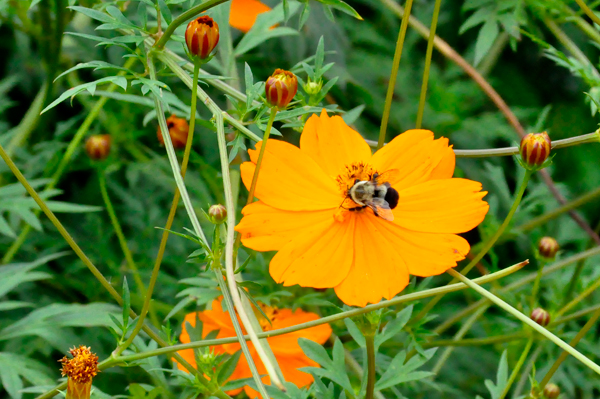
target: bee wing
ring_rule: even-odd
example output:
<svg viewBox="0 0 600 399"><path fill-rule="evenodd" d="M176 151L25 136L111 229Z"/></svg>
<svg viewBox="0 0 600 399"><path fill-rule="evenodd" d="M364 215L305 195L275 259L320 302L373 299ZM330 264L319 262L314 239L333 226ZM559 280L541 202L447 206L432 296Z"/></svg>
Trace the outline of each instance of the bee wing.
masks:
<svg viewBox="0 0 600 399"><path fill-rule="evenodd" d="M400 176L400 172L399 169L390 169L377 176L376 183L379 184L383 184L388 183L391 181L395 181L399 180Z"/></svg>
<svg viewBox="0 0 600 399"><path fill-rule="evenodd" d="M380 217L388 221L393 221L394 217L393 213L388 204L384 199L380 198L373 198L373 200L366 203L373 211L375 215Z"/></svg>

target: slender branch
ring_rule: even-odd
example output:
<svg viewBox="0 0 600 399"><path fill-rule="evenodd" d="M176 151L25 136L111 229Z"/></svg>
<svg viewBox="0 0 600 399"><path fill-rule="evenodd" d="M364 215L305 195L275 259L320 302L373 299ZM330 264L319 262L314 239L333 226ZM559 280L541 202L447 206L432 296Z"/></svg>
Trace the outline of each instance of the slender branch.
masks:
<svg viewBox="0 0 600 399"><path fill-rule="evenodd" d="M520 186L516 194L510 209L502 224L495 233L495 234L486 241L479 252L469 263L466 267L461 270L461 274L465 275L482 259L493 246L507 228L521 201L532 173L531 171L526 171ZM426 315L441 299L444 295L439 295L432 299L419 313L414 320L418 321ZM453 279L451 283L455 282L457 280Z"/></svg>
<svg viewBox="0 0 600 399"><path fill-rule="evenodd" d="M101 194L106 207L106 209L116 234L121 248L125 256L126 261L130 269L132 270L141 298L146 297L146 292L144 284L140 276L139 270L134 260L122 230L106 188L106 178L103 170L98 170L98 177Z"/></svg>
<svg viewBox="0 0 600 399"><path fill-rule="evenodd" d="M453 269L449 269L447 272L454 277L458 279L483 296L507 312L511 314L560 347L588 367L600 375L600 367L588 358L545 328L538 324L522 313L495 295L491 293ZM596 315L600 316L600 311L598 311Z"/></svg>
<svg viewBox="0 0 600 399"><path fill-rule="evenodd" d="M508 381L502 393L498 399L504 399L508 393L518 374L528 355L534 340L532 336L527 342L526 346L525 346L517 363L514 367L512 371Z"/></svg>
<svg viewBox="0 0 600 399"><path fill-rule="evenodd" d="M277 113L277 107L272 107L270 112L270 116L268 121L262 143L257 161L248 195L247 204L251 204L254 200L254 195L260 171L264 154L266 150L266 148L274 120Z"/></svg>
<svg viewBox="0 0 600 399"><path fill-rule="evenodd" d="M431 25L431 27L429 31L424 70L423 76L416 122L416 128L419 129L421 128L425 104L431 61L433 50L433 43L437 26L438 18L441 5L441 0L436 0L435 2Z"/></svg>
<svg viewBox="0 0 600 399"><path fill-rule="evenodd" d="M181 14L171 22L164 32L160 37L158 41L156 41L154 46L159 49L162 49L166 44L170 37L175 31L178 27L186 22L190 19L206 11L211 8L228 1L229 0L208 0L186 11Z"/></svg>
<svg viewBox="0 0 600 399"><path fill-rule="evenodd" d="M375 335L365 334L365 339L367 355L367 378L366 395L366 399L374 399L374 391L376 379L375 360L376 362L374 339L375 341Z"/></svg>
<svg viewBox="0 0 600 399"><path fill-rule="evenodd" d="M405 38L413 0L407 0L405 5L406 11L403 15L397 41L393 60L392 69L390 75L382 119L380 128L379 139L377 145L377 149L381 148L384 144L389 117L395 89L397 75Z"/></svg>
<svg viewBox="0 0 600 399"><path fill-rule="evenodd" d="M419 300L436 295L442 292L445 293L455 292L467 288L466 284L460 283L431 289L400 296L389 300L385 300L375 304L369 305L363 308L356 308L333 315L319 318L319 319L284 328L263 332L256 334L260 338L267 338L287 334L317 326L324 324L332 323L346 318L361 315L376 310L389 307L408 302ZM128 362L178 351L188 349L239 342L236 337L225 338L199 341L186 344L173 345L169 348L162 348L141 353L117 357L114 361L121 362ZM485 284L505 277L523 268L529 262L525 261L492 274L472 280L478 284ZM244 339L249 340L249 336L245 334Z"/></svg>

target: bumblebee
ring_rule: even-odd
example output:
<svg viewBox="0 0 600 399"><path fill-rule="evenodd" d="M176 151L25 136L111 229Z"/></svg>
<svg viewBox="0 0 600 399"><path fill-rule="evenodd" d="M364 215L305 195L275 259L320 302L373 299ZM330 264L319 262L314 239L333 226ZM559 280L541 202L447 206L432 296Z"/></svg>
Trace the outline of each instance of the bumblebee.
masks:
<svg viewBox="0 0 600 399"><path fill-rule="evenodd" d="M351 211L358 211L368 207L372 210L375 215L389 221L394 221L394 216L391 210L397 207L399 199L399 195L397 190L393 188L387 180L391 179L393 175L397 173L397 170L391 170L382 174L374 173L370 180L362 180L356 179L353 186L348 190L347 194L359 207L350 208Z"/></svg>

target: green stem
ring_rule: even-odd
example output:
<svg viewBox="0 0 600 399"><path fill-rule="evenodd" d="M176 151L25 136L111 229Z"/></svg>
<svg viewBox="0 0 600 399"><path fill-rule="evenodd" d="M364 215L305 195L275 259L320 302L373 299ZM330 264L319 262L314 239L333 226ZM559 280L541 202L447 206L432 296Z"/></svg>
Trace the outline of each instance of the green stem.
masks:
<svg viewBox="0 0 600 399"><path fill-rule="evenodd" d="M272 107L271 110L269 119L266 128L259 154L253 176L248 196L247 204L253 203L254 199L254 195L262 163L263 158L272 127L275 117L277 113L277 107Z"/></svg>
<svg viewBox="0 0 600 399"><path fill-rule="evenodd" d="M144 298L146 295L146 290L140 275L139 270L128 247L127 241L124 235L108 194L106 186L106 178L103 170L98 170L98 177L101 194L111 221L127 263L132 272L141 297Z"/></svg>
<svg viewBox="0 0 600 399"><path fill-rule="evenodd" d="M469 263L461 272L464 276L482 259L493 246L507 228L521 201L532 173L531 171L527 170L524 175L523 180L516 194L512 205L507 215L502 224L495 233L494 235L487 240L480 251ZM444 295L439 295L431 300L419 313L412 322L417 321L424 317L441 299ZM457 280L453 279L451 283L455 282Z"/></svg>
<svg viewBox="0 0 600 399"><path fill-rule="evenodd" d="M75 134L64 153L57 169L51 177L51 181L47 185L44 190L50 190L56 186L66 167L70 161L74 152L79 146L81 141L88 131L92 123L98 116L109 97L101 97L96 103L94 107L88 112L84 121ZM30 225L25 225L19 236L3 257L1 263L5 264L10 263L14 256L25 241L31 229ZM137 59L132 57L124 64L124 68L129 69ZM109 93L114 92L118 86L112 82L106 91ZM122 71L116 76L124 76L127 71ZM36 211L36 215L40 213Z"/></svg>
<svg viewBox="0 0 600 399"><path fill-rule="evenodd" d="M599 25L600 25L600 18L587 6L583 0L575 0L576 2L589 18L594 22Z"/></svg>
<svg viewBox="0 0 600 399"><path fill-rule="evenodd" d="M374 399L374 391L376 379L376 372L375 368L376 364L375 362L376 360L374 344L375 335L365 335L365 339L367 355L367 380L366 395L366 399Z"/></svg>
<svg viewBox="0 0 600 399"><path fill-rule="evenodd" d="M179 26L186 22L190 19L212 8L229 0L208 0L203 3L196 6L184 12L174 19L165 30L161 37L156 41L154 46L159 49L162 49L166 44L170 37L175 31Z"/></svg>
<svg viewBox="0 0 600 399"><path fill-rule="evenodd" d="M590 295L597 289L600 287L600 277L596 281L580 294L561 309L557 312L556 316L560 316L564 314Z"/></svg>
<svg viewBox="0 0 600 399"><path fill-rule="evenodd" d="M534 341L533 336L528 341L517 363L513 369L510 376L508 381L502 393L498 399L504 399L508 393L518 374L526 359Z"/></svg>
<svg viewBox="0 0 600 399"><path fill-rule="evenodd" d="M263 332L256 335L260 338L267 338L287 334L317 326L324 324L332 323L350 317L358 316L372 311L397 305L408 302L415 301L436 295L441 292L445 293L454 292L468 288L464 284L458 283L451 285L430 289L400 296L361 308L356 308L329 316L319 318L319 319L284 328ZM136 354L117 357L114 361L123 362L128 362L187 349L226 344L239 342L236 336L235 337L207 340L185 344L174 345L169 348L163 348ZM527 262L522 262L492 274L472 280L478 284L483 284L491 282L507 276L519 270L527 264ZM249 340L249 336L245 334L244 339Z"/></svg>
<svg viewBox="0 0 600 399"><path fill-rule="evenodd" d="M539 291L541 278L542 276L544 265L544 261L540 259L539 263L536 278L535 278L530 299L530 310L532 311L535 307L536 302L538 293Z"/></svg>
<svg viewBox="0 0 600 399"><path fill-rule="evenodd" d="M431 26L429 33L423 77L416 123L416 128L419 129L421 128L424 110L426 99L426 95L431 62L435 33L437 26L438 18L441 5L441 0L436 0L435 3Z"/></svg>
<svg viewBox="0 0 600 399"><path fill-rule="evenodd" d="M600 197L600 186L598 188L577 198L558 208L545 214L530 220L530 221L519 226L515 229L525 232L533 229L544 224L550 220L554 219L562 214L579 207L599 197Z"/></svg>
<svg viewBox="0 0 600 399"><path fill-rule="evenodd" d="M380 129L379 139L377 145L377 149L380 149L384 144L389 117L395 89L396 79L404 43L413 1L411 0L407 0L405 6L405 11L402 19L397 41L393 60L392 69L389 80L383 114Z"/></svg>
<svg viewBox="0 0 600 399"><path fill-rule="evenodd" d="M562 269L571 264L590 257L595 256L600 254L600 247L596 247L562 260L544 269L542 276L548 275ZM460 311L446 320L439 326L434 329L435 334L441 334L458 321L464 317L487 303L487 299L484 298L464 308ZM535 280L537 272L534 272L500 289L497 293L505 293L521 287Z"/></svg>
<svg viewBox="0 0 600 399"><path fill-rule="evenodd" d="M574 347L587 333L596 322L600 316L600 309L597 309L588 321L584 326L578 333L574 339L569 343L569 348ZM563 348L564 350L551 367L547 373L544 377L540 384L540 388L543 389L550 380L559 367L566 358L568 354L567 352L572 353ZM588 366L598 373L600 372L589 366ZM576 349L571 349L574 351Z"/></svg>
<svg viewBox="0 0 600 399"><path fill-rule="evenodd" d="M449 269L447 272L454 277L458 279L483 296L504 310L517 318L567 352L598 374L600 374L600 367L588 358L558 337L550 332L545 328L541 326L522 313L495 295L480 286L453 269ZM600 311L598 311L596 315L600 316Z"/></svg>

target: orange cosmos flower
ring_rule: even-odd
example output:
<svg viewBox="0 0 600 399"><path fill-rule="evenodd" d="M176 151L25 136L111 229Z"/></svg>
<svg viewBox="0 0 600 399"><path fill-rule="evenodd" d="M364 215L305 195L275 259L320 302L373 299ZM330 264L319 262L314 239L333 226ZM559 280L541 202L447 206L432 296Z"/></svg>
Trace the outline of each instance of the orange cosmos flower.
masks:
<svg viewBox="0 0 600 399"><path fill-rule="evenodd" d="M230 25L246 33L251 29L255 22L258 15L264 12L270 11L270 7L257 0L233 0L231 4L229 21Z"/></svg>
<svg viewBox="0 0 600 399"><path fill-rule="evenodd" d="M285 380L293 383L300 387L307 386L313 382L313 376L298 369L304 367L320 367L317 363L308 358L303 352L298 343L298 338L306 338L321 344L327 341L332 332L329 324L325 324L287 334L268 338L268 342L281 368ZM183 343L190 343L190 337L186 329L186 322L195 327L196 315L203 324L203 334L206 335L212 331L219 330L217 338L223 338L236 336L229 314L222 309L222 297L212 302L212 309L186 315L183 324L183 330L179 340ZM261 304L262 311L269 317L271 323L261 315L257 313L263 332L292 326L318 319L319 315L298 309L294 311L287 309L280 309ZM235 370L228 380L248 378L252 376L249 366L242 355ZM242 349L239 343L233 343L211 347L216 354L228 353L233 354ZM252 343L248 342L250 352L260 374L268 374L265 369ZM177 352L189 363L196 367L193 349L188 349ZM258 392L246 385L243 389L250 398L255 398L259 396ZM242 389L226 392L232 396L239 393ZM266 376L261 379L266 383L270 383L270 378ZM178 365L181 370L185 370L182 366Z"/></svg>
<svg viewBox="0 0 600 399"><path fill-rule="evenodd" d="M361 306L394 297L409 283L409 274L423 277L441 274L465 258L470 249L468 242L456 234L471 230L483 220L490 206L481 199L486 195L479 182L452 177L455 166L455 155L446 138L435 140L432 131L411 129L397 137L373 155L365 140L338 116L330 117L324 109L320 117L312 115L307 122L300 139L300 148L279 140L268 140L255 192L258 201L245 207L242 212L244 216L235 230L241 233L243 245L258 251L279 251L270 262L270 274L275 280L287 286L298 284L304 287L333 288L340 299L348 305ZM365 183L386 176L390 186L400 197L384 196L390 210L384 210L382 180L375 186L380 198L372 201L379 216L364 202L358 203L351 198L351 192L356 183L365 191L374 185ZM249 150L251 161L241 165L242 178L246 187L250 186L261 144L259 141L256 151Z"/></svg>

